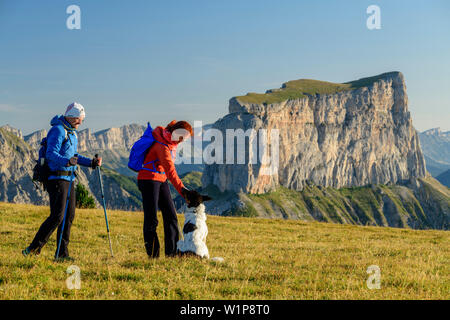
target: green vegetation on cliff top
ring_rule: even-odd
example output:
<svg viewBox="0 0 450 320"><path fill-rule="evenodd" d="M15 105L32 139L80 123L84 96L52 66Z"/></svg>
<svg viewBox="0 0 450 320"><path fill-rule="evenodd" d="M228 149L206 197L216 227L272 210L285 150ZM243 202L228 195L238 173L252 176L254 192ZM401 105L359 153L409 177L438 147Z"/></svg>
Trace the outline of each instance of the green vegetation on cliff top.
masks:
<svg viewBox="0 0 450 320"><path fill-rule="evenodd" d="M368 86L381 79L399 74L398 72L388 72L390 73L385 73L375 76L344 83L335 83L309 79L294 80L284 83L280 89L272 89L263 94L255 93L248 93L247 95L234 97L241 103L265 104L270 104L295 99L303 98L308 95L325 94L332 94L343 91L349 91Z"/></svg>
<svg viewBox="0 0 450 320"><path fill-rule="evenodd" d="M14 134L5 129L1 128L0 129L0 134L5 140L7 144L17 152L24 153L30 150L30 146L22 139L18 137Z"/></svg>

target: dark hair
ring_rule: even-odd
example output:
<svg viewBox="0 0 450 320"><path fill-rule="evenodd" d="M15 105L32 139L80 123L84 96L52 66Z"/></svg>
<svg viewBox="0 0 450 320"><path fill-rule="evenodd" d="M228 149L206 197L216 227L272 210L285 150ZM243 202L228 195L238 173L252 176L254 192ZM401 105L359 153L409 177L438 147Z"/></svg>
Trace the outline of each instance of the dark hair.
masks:
<svg viewBox="0 0 450 320"><path fill-rule="evenodd" d="M191 126L188 122L184 121L180 121L176 122L176 120L172 120L166 127L166 129L171 133L176 130L179 129L183 129L187 131L188 131L191 136L193 135L193 131Z"/></svg>

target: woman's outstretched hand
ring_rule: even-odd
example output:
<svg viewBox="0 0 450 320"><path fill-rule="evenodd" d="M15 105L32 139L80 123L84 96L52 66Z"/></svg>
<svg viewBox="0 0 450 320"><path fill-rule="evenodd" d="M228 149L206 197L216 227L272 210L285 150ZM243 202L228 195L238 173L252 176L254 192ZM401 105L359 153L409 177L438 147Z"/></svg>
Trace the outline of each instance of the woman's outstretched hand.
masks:
<svg viewBox="0 0 450 320"><path fill-rule="evenodd" d="M186 199L189 194L191 191L188 189L184 187L181 189L182 196Z"/></svg>
<svg viewBox="0 0 450 320"><path fill-rule="evenodd" d="M190 190L184 187L183 187L181 191L182 195L186 200L196 195L200 195L199 194L196 190Z"/></svg>

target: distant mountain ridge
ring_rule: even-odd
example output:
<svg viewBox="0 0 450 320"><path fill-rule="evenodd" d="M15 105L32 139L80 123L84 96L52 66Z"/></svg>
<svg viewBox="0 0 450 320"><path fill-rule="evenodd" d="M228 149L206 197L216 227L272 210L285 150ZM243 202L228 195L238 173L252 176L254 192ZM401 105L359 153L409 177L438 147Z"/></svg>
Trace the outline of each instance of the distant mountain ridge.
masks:
<svg viewBox="0 0 450 320"><path fill-rule="evenodd" d="M146 127L138 124L130 124L117 128L110 128L93 133L89 128L77 132L79 143L78 152L88 157L92 157L97 153L103 157L104 161L103 175L106 201L109 208L127 210L142 210L142 201L140 193L137 187L136 174L127 167L129 151L134 142L140 138ZM38 130L23 137L21 130L5 125L0 128L0 201L20 203L31 203L41 205L48 205L48 194L41 189L37 189L31 179L32 171L42 139L47 136L47 129ZM94 197L97 206L100 205L101 198L97 173L90 168L80 167L78 171L78 181L83 184ZM178 174L189 182L191 178L188 173L192 170L202 170L202 165L179 164L177 168ZM174 197L178 195L172 189ZM197 149L197 153L202 151Z"/></svg>
<svg viewBox="0 0 450 320"><path fill-rule="evenodd" d="M437 180L442 184L450 188L450 169L446 171L437 176L436 179Z"/></svg>
<svg viewBox="0 0 450 320"><path fill-rule="evenodd" d="M31 203L41 205L48 205L49 201L47 193L43 191L41 187L37 188L32 179L32 171L37 159L37 153L36 142L31 146L22 138L18 130L12 130L7 127L0 127L0 201L19 203ZM103 175L104 189L108 207L116 209L131 210L141 210L140 202L134 201L131 192L117 183L111 173L106 170ZM80 167L78 171L77 182L83 184L94 197L96 205L99 206L99 201L101 198L97 172L91 169L84 167ZM37 135L35 135L31 142L36 140Z"/></svg>
<svg viewBox="0 0 450 320"><path fill-rule="evenodd" d="M437 177L445 171L450 169L450 131L444 132L439 128L433 128L419 133L419 137L423 153L424 153L426 163L426 167L433 177Z"/></svg>
<svg viewBox="0 0 450 320"><path fill-rule="evenodd" d="M77 131L78 139L78 153L91 156L98 154L103 157L105 167L127 176L134 177L136 174L128 168L128 162L129 152L132 146L142 135L147 126L136 124L128 124L117 128L115 127L94 132L89 128ZM42 129L32 133L22 138L34 149L38 149L41 141L48 133L46 129ZM176 164L178 173L181 174L192 171L203 171L203 164L195 164L193 160L191 164ZM192 145L192 152L193 158L200 158L202 153L202 148L199 149ZM196 130L197 138L202 134L202 131L207 130L212 124L207 124L202 127L202 130ZM21 131L7 125L8 130L14 131L16 135L22 136ZM153 128L157 127L154 124Z"/></svg>

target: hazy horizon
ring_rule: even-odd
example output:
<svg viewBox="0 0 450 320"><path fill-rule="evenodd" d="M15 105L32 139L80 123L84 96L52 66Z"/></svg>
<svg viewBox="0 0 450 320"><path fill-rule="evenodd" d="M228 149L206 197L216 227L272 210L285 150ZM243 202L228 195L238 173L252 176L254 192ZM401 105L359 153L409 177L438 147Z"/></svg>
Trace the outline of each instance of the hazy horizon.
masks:
<svg viewBox="0 0 450 320"><path fill-rule="evenodd" d="M97 133L108 129L115 128L119 128L123 126L136 124L139 125L146 126L147 122L143 123L133 122L131 123L124 123L123 125L100 128L98 129L89 127L85 127L84 124L77 130L78 132L89 129L93 132L91 133ZM1 127L8 125L13 128L21 131L24 137L34 133L41 130L45 129L48 131L51 127L49 121L49 124L47 128L42 128L28 132L23 131L22 129L11 125L12 124L6 123L1 123L0 126ZM422 133L429 130L436 129L440 129L442 133L445 133L450 132L450 130L446 130L440 127L433 127L423 130L419 130L415 128L419 133ZM213 122L209 123L203 123L202 126L214 124L213 123ZM157 126L162 126L165 124L158 124L154 125L152 124L153 128Z"/></svg>

